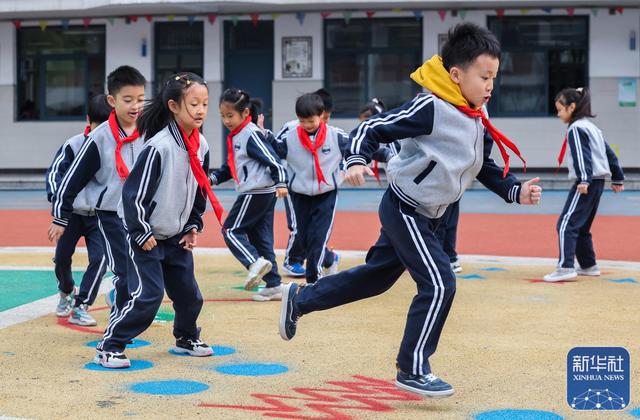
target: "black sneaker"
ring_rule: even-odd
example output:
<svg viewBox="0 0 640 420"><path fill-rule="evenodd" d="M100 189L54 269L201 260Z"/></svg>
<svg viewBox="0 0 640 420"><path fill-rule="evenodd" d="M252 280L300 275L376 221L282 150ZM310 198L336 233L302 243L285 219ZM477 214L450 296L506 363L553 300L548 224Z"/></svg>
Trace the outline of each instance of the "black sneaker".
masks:
<svg viewBox="0 0 640 420"><path fill-rule="evenodd" d="M176 346L173 350L177 353L182 354L187 354L191 356L200 357L205 357L213 355L213 351L211 347L199 339L186 339L181 337L176 340Z"/></svg>
<svg viewBox="0 0 640 420"><path fill-rule="evenodd" d="M395 384L398 388L431 398L445 398L454 394L454 388L449 384L431 373L424 375L416 375L408 374L400 370L398 370Z"/></svg>
<svg viewBox="0 0 640 420"><path fill-rule="evenodd" d="M94 363L98 364L106 368L113 369L117 369L128 368L131 366L131 362L124 353L120 352L109 352L97 350L96 355L94 359Z"/></svg>
<svg viewBox="0 0 640 420"><path fill-rule="evenodd" d="M281 338L288 341L292 339L296 334L297 322L301 315L297 309L294 301L296 297L299 287L296 283L290 283L286 284L283 284L280 320L279 327L279 331Z"/></svg>

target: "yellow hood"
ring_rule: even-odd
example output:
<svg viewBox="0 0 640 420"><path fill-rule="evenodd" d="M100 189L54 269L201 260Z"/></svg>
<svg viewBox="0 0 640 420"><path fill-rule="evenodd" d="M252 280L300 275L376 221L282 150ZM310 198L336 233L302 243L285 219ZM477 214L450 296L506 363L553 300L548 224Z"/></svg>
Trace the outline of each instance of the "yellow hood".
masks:
<svg viewBox="0 0 640 420"><path fill-rule="evenodd" d="M414 81L440 98L456 106L463 106L470 107L469 103L464 97L461 92L459 85L452 81L448 72L444 67L442 59L439 55L435 55L413 72L410 76Z"/></svg>

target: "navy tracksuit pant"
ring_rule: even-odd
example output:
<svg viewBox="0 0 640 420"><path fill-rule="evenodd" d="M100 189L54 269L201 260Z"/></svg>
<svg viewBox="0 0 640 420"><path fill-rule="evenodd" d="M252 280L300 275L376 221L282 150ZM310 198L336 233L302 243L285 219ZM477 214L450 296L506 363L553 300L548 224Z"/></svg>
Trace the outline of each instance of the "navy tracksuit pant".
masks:
<svg viewBox="0 0 640 420"><path fill-rule="evenodd" d="M173 333L176 338L195 339L200 338L196 322L203 304L203 299L194 275L193 253L182 248L178 241L184 236L182 233L165 240L157 240L157 246L150 251L144 251L130 238L128 248L129 256L128 286L130 291L130 297L118 311L117 316L111 317L104 334L101 350L113 352L122 352L128 342L146 330L152 323L163 300L165 290L172 301L175 314Z"/></svg>
<svg viewBox="0 0 640 420"><path fill-rule="evenodd" d="M96 216L86 216L72 213L69 222L57 244L53 261L55 265L55 273L58 283L58 288L62 293L70 294L75 285L72 275L72 257L75 252L77 244L80 238L84 236L87 249L89 263L82 279L78 293L75 299L75 307L84 304L91 306L95 300L103 277L106 271L106 260L103 250L103 241L98 226Z"/></svg>
<svg viewBox="0 0 640 420"><path fill-rule="evenodd" d="M96 211L99 230L102 234L104 251L108 265L114 275L112 280L115 288L115 301L110 314L110 321L119 311L119 310L129 298L129 289L127 283L127 274L129 263L129 247L123 222L118 216L115 211Z"/></svg>
<svg viewBox="0 0 640 420"><path fill-rule="evenodd" d="M379 240L368 252L365 264L320 279L317 283L301 288L295 302L302 314L331 308L384 293L394 284L407 268L418 289L410 306L403 338L397 359L400 369L408 373L425 375L431 372L428 358L435 352L440 335L453 301L456 288L455 277L450 268L449 258L443 250L434 232L437 220L427 219L401 200L388 188L378 209L382 226Z"/></svg>
<svg viewBox="0 0 640 420"><path fill-rule="evenodd" d="M457 261L456 243L457 233L457 228L459 220L459 201L456 201L448 206L440 221L436 231L436 235L439 239L445 252L449 257L451 264Z"/></svg>
<svg viewBox="0 0 640 420"><path fill-rule="evenodd" d="M290 243L294 244L291 248L296 248L296 242L300 243L301 249L306 250L306 283L314 283L318 278L324 267L328 267L334 262L334 253L326 248L330 236L335 215L337 195L337 189L319 195L311 196L289 191L297 225L297 230L295 238L290 238Z"/></svg>
<svg viewBox="0 0 640 420"><path fill-rule="evenodd" d="M274 193L266 193L262 194L243 194L239 195L223 224L223 235L225 242L232 253L247 269L261 256L272 263L272 270L263 277L268 287L275 287L281 284L281 278L278 272L274 249L274 209L277 198Z"/></svg>
<svg viewBox="0 0 640 420"><path fill-rule="evenodd" d="M566 268L574 268L574 259L577 259L580 266L586 268L596 265L596 258L590 230L597 211L604 188L604 179L593 179L589 186L587 194L580 194L577 190L577 183L572 186L556 227L558 233L560 254L558 266Z"/></svg>

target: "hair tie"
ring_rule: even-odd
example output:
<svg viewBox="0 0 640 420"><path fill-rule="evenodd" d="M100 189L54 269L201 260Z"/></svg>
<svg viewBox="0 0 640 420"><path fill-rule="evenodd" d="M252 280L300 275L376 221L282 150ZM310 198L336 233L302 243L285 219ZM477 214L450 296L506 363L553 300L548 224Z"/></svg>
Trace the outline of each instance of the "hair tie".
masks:
<svg viewBox="0 0 640 420"><path fill-rule="evenodd" d="M584 94L584 88L582 87L577 88L575 89L576 91L577 92L581 94L581 95Z"/></svg>

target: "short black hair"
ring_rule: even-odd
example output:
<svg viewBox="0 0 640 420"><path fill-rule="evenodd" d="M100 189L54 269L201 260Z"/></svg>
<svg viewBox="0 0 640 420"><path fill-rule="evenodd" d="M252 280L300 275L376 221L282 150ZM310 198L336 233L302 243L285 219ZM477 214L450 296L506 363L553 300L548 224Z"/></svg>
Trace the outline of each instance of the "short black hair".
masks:
<svg viewBox="0 0 640 420"><path fill-rule="evenodd" d="M460 23L449 30L447 39L442 48L441 55L445 69L448 71L455 66L465 68L472 63L479 56L483 54L487 54L495 58L500 59L501 49L500 44L494 34L487 29L472 23Z"/></svg>
<svg viewBox="0 0 640 420"><path fill-rule="evenodd" d="M324 106L324 110L330 114L333 110L333 100L331 95L326 89L322 88L314 92L313 93L317 95L322 99Z"/></svg>
<svg viewBox="0 0 640 420"><path fill-rule="evenodd" d="M321 98L318 94L314 93L307 93L299 97L296 101L295 110L297 117L302 118L307 118L315 116L321 116L325 110L325 106Z"/></svg>
<svg viewBox="0 0 640 420"><path fill-rule="evenodd" d="M130 66L124 65L117 68L108 75L107 80L107 87L109 95L115 96L124 86L145 86L146 80L144 76L136 69Z"/></svg>
<svg viewBox="0 0 640 420"><path fill-rule="evenodd" d="M94 96L89 100L88 105L88 109L87 114L90 123L100 124L108 119L112 109L107 100L107 96L104 94L99 94Z"/></svg>

